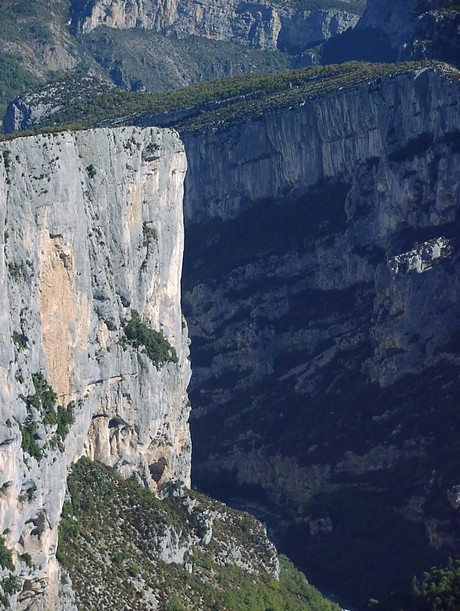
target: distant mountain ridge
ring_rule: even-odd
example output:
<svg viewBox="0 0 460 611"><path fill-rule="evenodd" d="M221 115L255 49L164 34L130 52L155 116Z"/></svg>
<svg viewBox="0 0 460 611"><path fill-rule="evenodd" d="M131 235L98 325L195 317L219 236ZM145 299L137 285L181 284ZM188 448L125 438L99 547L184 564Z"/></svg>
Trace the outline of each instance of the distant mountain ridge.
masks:
<svg viewBox="0 0 460 611"><path fill-rule="evenodd" d="M123 0L92 0L82 3L54 0L48 9L41 0L7 4L3 12L4 25L0 32L0 39L4 44L4 54L0 58L0 111L15 94L66 74L89 75L131 91L163 91L222 77L273 71L318 63L327 64L353 60L376 61L395 61L435 59L458 65L460 54L458 30L460 26L460 11L454 0L411 0L407 2L369 0L366 7L364 1L304 0L295 1L265 0L250 4L234 0L224 3L214 0L206 0L207 4L189 0L179 3L175 0L162 3L144 0L128 3Z"/></svg>
<svg viewBox="0 0 460 611"><path fill-rule="evenodd" d="M163 33L181 38L191 35L229 42L234 42L240 45L264 49L284 48L296 51L301 50L311 43L323 41L355 25L358 21L357 6L363 7L363 3L325 0L313 2L282 2L274 0L260 0L250 3L239 0L200 0L167 0L163 2L148 0L136 0L132 3L125 0L92 0L86 3L73 3L73 26L78 32L87 33L101 26L118 29L139 28Z"/></svg>
<svg viewBox="0 0 460 611"><path fill-rule="evenodd" d="M407 0L403 2L396 0L368 0L367 8L354 31L347 31L335 39L325 43L321 58L323 62L356 60L373 61L399 61L425 59L438 59L460 67L460 6L457 0Z"/></svg>
<svg viewBox="0 0 460 611"><path fill-rule="evenodd" d="M207 6L192 0L179 3L175 0L165 2L141 0L126 2L119 0L93 0L81 3L68 0L7 2L2 5L2 26L0 30L0 44L4 47L0 59L0 111L2 115L8 99L32 87L68 73L96 76L129 90L161 91L220 77L270 71L288 67L292 60L290 53L296 53L307 45L323 41L355 25L358 19L356 12L363 2L354 2L322 0L284 3L265 0L252 4L236 1L207 0Z"/></svg>

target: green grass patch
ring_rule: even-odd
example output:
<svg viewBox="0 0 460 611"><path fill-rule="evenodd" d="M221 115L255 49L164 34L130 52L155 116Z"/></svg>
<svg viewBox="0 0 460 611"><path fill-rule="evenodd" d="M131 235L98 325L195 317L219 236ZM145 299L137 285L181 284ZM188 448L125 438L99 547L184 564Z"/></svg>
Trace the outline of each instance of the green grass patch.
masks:
<svg viewBox="0 0 460 611"><path fill-rule="evenodd" d="M26 90L36 87L38 83L38 79L22 67L16 57L7 53L2 53L0 56L0 116L3 116L6 110L8 101ZM2 28L0 25L0 38L2 38Z"/></svg>
<svg viewBox="0 0 460 611"><path fill-rule="evenodd" d="M286 0L285 1L279 0L275 0L275 4L286 5L284 4L289 4L294 8L298 10L307 10L312 11L332 9L339 9L350 13L354 13L359 15L363 13L366 6L366 0Z"/></svg>

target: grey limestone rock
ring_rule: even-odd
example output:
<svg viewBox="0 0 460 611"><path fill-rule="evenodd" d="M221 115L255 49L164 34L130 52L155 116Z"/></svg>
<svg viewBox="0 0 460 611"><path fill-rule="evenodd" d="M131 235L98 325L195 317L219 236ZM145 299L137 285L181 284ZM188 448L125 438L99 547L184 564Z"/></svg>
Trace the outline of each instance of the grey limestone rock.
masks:
<svg viewBox="0 0 460 611"><path fill-rule="evenodd" d="M0 525L18 568L21 588L14 608L58 609L59 566L56 560L57 527L65 495L68 466L83 455L108 464L127 476L136 472L149 487L160 494L164 484L173 480L190 484L190 439L188 423L189 404L186 391L190 376L188 336L180 305L180 284L183 244L182 199L186 160L182 143L174 131L154 129L125 128L71 133L67 132L4 141L0 147L1 250L0 413ZM137 311L147 327L162 333L178 357L156 365L141 346L127 340L123 324L133 317ZM43 404L31 404L40 378L52 387L58 404L73 411L73 422L67 435L59 437L55 422L45 419ZM30 568L19 562L20 554L30 554Z"/></svg>
<svg viewBox="0 0 460 611"><path fill-rule="evenodd" d="M63 81L49 84L38 90L27 92L13 99L8 105L3 121L3 131L8 134L17 131L31 129L39 126L42 121L52 115L58 113L67 105L71 105L76 102L85 90L90 91L91 96L96 97L115 85L95 78L87 77L76 78L71 77Z"/></svg>
<svg viewBox="0 0 460 611"><path fill-rule="evenodd" d="M409 0L403 3L396 0L390 0L383 2L376 0L368 0L367 7L356 28L357 33L367 30L374 33L375 37L381 36L394 52L394 58L399 61L408 59L435 58L443 60L458 66L459 47L458 36L458 29L460 22L460 14L454 0Z"/></svg>
<svg viewBox="0 0 460 611"><path fill-rule="evenodd" d="M184 2L169 0L160 3L149 0L137 0L133 3L122 0L99 0L93 3L89 11L82 15L76 15L75 20L82 32L89 32L98 27L127 28L140 27L180 37L194 35L216 40L231 41L246 46L264 49L282 48L298 52L309 44L327 39L349 28L355 26L359 16L341 9L310 10L300 10L287 5L283 6L268 0L260 0L256 2L242 2L238 0L206 0L202 2L191 0Z"/></svg>

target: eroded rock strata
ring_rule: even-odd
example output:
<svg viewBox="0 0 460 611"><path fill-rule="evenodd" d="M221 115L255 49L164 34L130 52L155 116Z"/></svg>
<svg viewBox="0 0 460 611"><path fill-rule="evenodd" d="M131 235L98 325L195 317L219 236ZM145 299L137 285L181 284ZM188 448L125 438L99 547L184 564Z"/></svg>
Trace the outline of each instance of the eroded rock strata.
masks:
<svg viewBox="0 0 460 611"><path fill-rule="evenodd" d="M321 54L323 63L341 62L353 59L369 61L396 61L430 59L436 59L447 62L458 67L460 53L458 32L460 24L460 12L455 0L408 0L404 2L389 0L382 2L378 0L368 0L366 10L353 30L349 29L336 39L327 40Z"/></svg>
<svg viewBox="0 0 460 611"><path fill-rule="evenodd" d="M418 572L457 548L459 536L458 497L458 401L460 319L458 314L459 74L445 65L405 69L364 82L293 98L291 104L220 123L204 122L200 131L183 129L183 145L174 133L153 128L122 128L21 138L2 143L2 358L1 525L7 547L12 550L22 588L14 600L24 607L47 608L57 604L59 569L55 559L56 527L64 498L67 467L82 455L104 462L158 490L170 480L189 481L190 452L186 387L189 377L187 334L179 303L182 248L182 196L187 154L184 205L187 233L183 292L193 340L192 351L196 483L226 498L251 495L290 524L282 541L313 576L362 603L371 595L397 592Z"/></svg>

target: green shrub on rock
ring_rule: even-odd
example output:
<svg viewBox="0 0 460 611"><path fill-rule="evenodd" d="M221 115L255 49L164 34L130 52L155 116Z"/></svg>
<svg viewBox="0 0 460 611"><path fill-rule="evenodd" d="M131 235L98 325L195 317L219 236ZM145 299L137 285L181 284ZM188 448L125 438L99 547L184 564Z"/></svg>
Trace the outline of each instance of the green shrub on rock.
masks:
<svg viewBox="0 0 460 611"><path fill-rule="evenodd" d="M135 309L131 314L131 320L125 322L123 327L125 335L129 344L138 349L143 349L154 365L159 368L167 362L178 363L178 358L175 350L161 332L149 328L145 323L141 321L139 314Z"/></svg>

